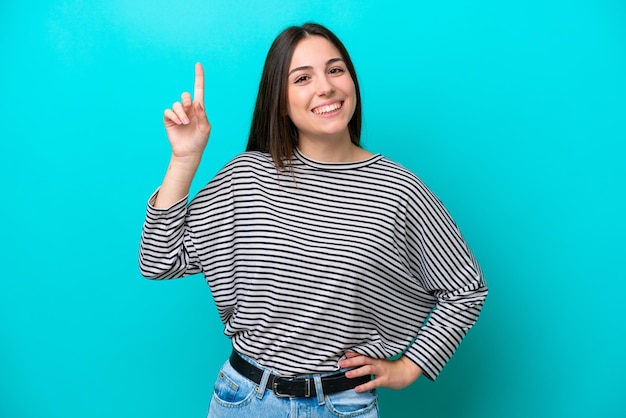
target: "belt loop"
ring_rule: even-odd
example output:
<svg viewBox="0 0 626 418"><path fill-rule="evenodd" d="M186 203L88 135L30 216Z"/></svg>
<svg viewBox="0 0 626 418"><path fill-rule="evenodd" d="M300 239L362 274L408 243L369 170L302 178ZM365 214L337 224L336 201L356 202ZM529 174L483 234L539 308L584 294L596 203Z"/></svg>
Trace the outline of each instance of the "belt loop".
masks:
<svg viewBox="0 0 626 418"><path fill-rule="evenodd" d="M260 382L258 386L257 387L257 395L256 395L258 399L262 399L265 393L265 392L269 378L271 374L271 370L269 369L264 369L262 377Z"/></svg>
<svg viewBox="0 0 626 418"><path fill-rule="evenodd" d="M317 396L318 405L320 405L320 406L325 404L325 396L323 390L321 379L321 376L318 374L314 374L313 377L314 382Z"/></svg>

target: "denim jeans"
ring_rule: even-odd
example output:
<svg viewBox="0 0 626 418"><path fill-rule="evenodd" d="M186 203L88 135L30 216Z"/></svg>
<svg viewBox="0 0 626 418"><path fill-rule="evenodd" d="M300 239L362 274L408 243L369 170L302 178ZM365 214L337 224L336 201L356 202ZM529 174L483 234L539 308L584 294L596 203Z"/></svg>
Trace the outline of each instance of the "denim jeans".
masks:
<svg viewBox="0 0 626 418"><path fill-rule="evenodd" d="M321 386L321 377L334 373L308 375L315 381L317 396L309 398L293 398L277 397L272 390L266 387L270 372L266 370L260 384L256 384L235 371L227 360L221 369L216 380L207 418L239 417L244 418L320 418L343 417L378 418L377 394L375 390L362 393L358 393L353 389L331 394L323 394ZM258 367L261 367L246 356L241 357Z"/></svg>

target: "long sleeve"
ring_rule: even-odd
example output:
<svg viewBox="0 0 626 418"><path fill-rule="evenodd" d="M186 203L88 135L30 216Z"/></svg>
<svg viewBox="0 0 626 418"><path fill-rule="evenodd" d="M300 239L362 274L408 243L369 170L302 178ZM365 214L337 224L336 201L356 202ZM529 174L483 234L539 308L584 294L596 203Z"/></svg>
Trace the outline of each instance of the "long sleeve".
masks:
<svg viewBox="0 0 626 418"><path fill-rule="evenodd" d="M479 269L455 225L434 195L409 171L380 155L355 163L323 163L311 161L296 152L293 173L278 173L269 154L257 152L246 152L232 159L187 206L184 200L163 211L149 205L142 238L140 259L142 274L157 279L177 277L202 271L212 294L226 334L238 351L281 374L291 375L337 371L337 361L349 350L377 358L389 358L403 353L423 369L427 377L435 379L479 314L487 290Z"/></svg>
<svg viewBox="0 0 626 418"><path fill-rule="evenodd" d="M141 237L139 256L139 264L142 275L151 279L171 279L195 274L201 271L199 260L192 241L190 232L186 223L187 209L187 196L167 209L158 209L152 206L157 192L149 199L146 216Z"/></svg>
<svg viewBox="0 0 626 418"><path fill-rule="evenodd" d="M429 379L434 380L454 353L468 331L476 322L488 292L483 275L478 264L455 224L444 207L430 191L424 189L422 194L415 202L414 215L409 217L412 221L412 225L407 225L409 231L408 240L411 270L425 290L438 300L425 325L420 330L415 341L406 353L407 357L420 366Z"/></svg>

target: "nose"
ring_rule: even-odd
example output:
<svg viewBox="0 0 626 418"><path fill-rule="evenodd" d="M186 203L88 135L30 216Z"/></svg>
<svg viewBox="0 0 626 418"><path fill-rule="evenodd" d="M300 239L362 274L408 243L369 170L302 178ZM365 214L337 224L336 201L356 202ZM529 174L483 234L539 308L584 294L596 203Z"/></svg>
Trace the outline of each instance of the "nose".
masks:
<svg viewBox="0 0 626 418"><path fill-rule="evenodd" d="M331 80L329 80L327 76L323 76L325 77L319 77L317 78L316 89L318 95L321 96L326 96L332 94L335 90Z"/></svg>

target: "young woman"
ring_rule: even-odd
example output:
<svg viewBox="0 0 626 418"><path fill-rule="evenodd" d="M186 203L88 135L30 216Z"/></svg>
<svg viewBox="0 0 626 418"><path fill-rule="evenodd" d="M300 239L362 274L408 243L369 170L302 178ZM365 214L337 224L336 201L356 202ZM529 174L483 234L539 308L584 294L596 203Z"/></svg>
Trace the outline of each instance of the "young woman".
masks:
<svg viewBox="0 0 626 418"><path fill-rule="evenodd" d="M164 112L164 122L172 150L171 163L162 184L149 201L140 250L141 273L150 278L161 279L204 273L234 351L217 377L208 417L378 416L376 387L405 388L422 375L434 380L476 320L487 294L486 285L475 259L443 205L413 173L379 154L373 154L360 147L361 112L360 95L355 69L343 44L331 31L315 23L285 29L272 44L264 66L246 152L237 156L187 205L188 191L208 140L211 127L205 114L203 68L197 63L194 96L183 92L181 100Z"/></svg>

